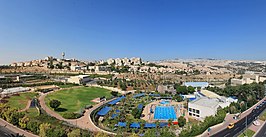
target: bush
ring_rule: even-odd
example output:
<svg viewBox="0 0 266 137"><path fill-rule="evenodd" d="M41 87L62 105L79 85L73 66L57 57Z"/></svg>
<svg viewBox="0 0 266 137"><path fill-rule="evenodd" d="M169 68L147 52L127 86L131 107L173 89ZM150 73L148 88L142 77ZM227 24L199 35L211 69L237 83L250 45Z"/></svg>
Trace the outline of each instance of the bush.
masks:
<svg viewBox="0 0 266 137"><path fill-rule="evenodd" d="M81 115L77 113L69 112L65 113L63 113L62 117L66 119L76 119L81 117Z"/></svg>
<svg viewBox="0 0 266 137"><path fill-rule="evenodd" d="M49 103L50 107L54 109L57 109L61 104L61 102L57 100L51 100Z"/></svg>
<svg viewBox="0 0 266 137"><path fill-rule="evenodd" d="M7 100L2 100L4 99L0 100L0 103L7 103L9 101Z"/></svg>

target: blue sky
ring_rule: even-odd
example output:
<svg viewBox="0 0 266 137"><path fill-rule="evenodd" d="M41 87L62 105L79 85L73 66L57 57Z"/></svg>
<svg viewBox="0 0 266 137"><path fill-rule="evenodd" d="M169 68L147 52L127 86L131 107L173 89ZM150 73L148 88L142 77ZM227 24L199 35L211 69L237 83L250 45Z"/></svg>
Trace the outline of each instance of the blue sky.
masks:
<svg viewBox="0 0 266 137"><path fill-rule="evenodd" d="M148 0L40 0L13 0L15 1L1 0L0 5L0 64L43 58L49 55L59 57L62 51L66 52L66 57L87 60L103 59L121 57L131 57L135 56L144 58L146 60L152 60L182 58L207 58L230 59L245 59L266 60L266 0Z"/></svg>

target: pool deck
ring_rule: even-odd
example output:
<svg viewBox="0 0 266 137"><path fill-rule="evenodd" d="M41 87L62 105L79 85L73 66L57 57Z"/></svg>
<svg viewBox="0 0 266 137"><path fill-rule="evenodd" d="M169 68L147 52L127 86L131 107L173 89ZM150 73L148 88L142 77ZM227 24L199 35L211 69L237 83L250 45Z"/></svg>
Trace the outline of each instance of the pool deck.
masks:
<svg viewBox="0 0 266 137"><path fill-rule="evenodd" d="M145 106L145 107L142 114L143 114L146 116L142 118L144 120L148 122L155 122L158 120L154 119L154 113L150 114L150 109L151 107L153 111L155 111L155 107L159 105L162 106L175 106L183 104L185 102L180 102L170 101L170 103L168 104L164 104L164 105L160 103L162 101L161 100L155 101ZM181 114L177 112L176 111L176 116L177 118L181 116L183 114ZM167 122L167 120L166 120L160 120L158 121Z"/></svg>

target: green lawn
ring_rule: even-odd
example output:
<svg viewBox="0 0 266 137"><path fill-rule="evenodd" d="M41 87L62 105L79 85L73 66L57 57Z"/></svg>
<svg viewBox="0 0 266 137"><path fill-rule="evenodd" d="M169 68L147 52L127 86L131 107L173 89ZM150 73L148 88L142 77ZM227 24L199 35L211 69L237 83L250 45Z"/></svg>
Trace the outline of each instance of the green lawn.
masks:
<svg viewBox="0 0 266 137"><path fill-rule="evenodd" d="M20 93L20 95L18 96L11 96L8 100L7 98L8 102L7 105L11 106L9 107L14 107L20 109L18 110L24 109L27 105L28 101L33 99L34 97L38 95L38 93L31 92L28 92L24 93Z"/></svg>
<svg viewBox="0 0 266 137"><path fill-rule="evenodd" d="M248 137L252 137L255 133L255 132L249 129L248 129L238 137L243 137L247 136ZM244 133L245 133L245 134L244 135Z"/></svg>
<svg viewBox="0 0 266 137"><path fill-rule="evenodd" d="M264 112L260 117L259 115L259 119L263 121L266 121L266 112Z"/></svg>
<svg viewBox="0 0 266 137"><path fill-rule="evenodd" d="M27 109L25 113L29 118L30 116L30 118L39 116L39 111L34 107L35 108L29 108L28 111Z"/></svg>
<svg viewBox="0 0 266 137"><path fill-rule="evenodd" d="M63 90L52 93L48 95L47 96L45 99L47 106L49 106L49 100L55 99L60 101L61 103L60 107L59 107L61 111L57 113L62 114L65 112L79 112L80 109L85 107L87 105L91 105L95 103L91 102L94 98L105 96L106 97L111 97L110 91L102 88L92 87L79 87L81 88L67 89Z"/></svg>

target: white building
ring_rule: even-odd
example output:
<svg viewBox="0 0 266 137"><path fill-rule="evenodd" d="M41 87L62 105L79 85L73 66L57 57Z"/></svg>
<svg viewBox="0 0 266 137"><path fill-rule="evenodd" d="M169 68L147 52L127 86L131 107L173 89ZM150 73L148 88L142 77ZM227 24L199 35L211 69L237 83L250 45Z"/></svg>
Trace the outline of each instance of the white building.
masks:
<svg viewBox="0 0 266 137"><path fill-rule="evenodd" d="M118 59L115 59L115 64L118 66L122 66L122 60L120 58L116 58Z"/></svg>
<svg viewBox="0 0 266 137"><path fill-rule="evenodd" d="M130 66L131 64L131 63L130 59L127 58L123 58L122 61L124 66Z"/></svg>
<svg viewBox="0 0 266 137"><path fill-rule="evenodd" d="M183 84L187 87L191 86L195 88L196 88L200 87L201 89L205 88L209 86L209 83L207 82L186 82Z"/></svg>
<svg viewBox="0 0 266 137"><path fill-rule="evenodd" d="M25 92L31 90L29 88L21 87L17 87L13 88L9 88L5 89L2 90L1 95L5 95L17 93L21 92Z"/></svg>
<svg viewBox="0 0 266 137"><path fill-rule="evenodd" d="M89 75L79 75L77 76L73 76L67 79L69 80L66 80L70 83L81 84L85 84L90 81L91 81L91 77L90 79Z"/></svg>
<svg viewBox="0 0 266 137"><path fill-rule="evenodd" d="M115 63L115 60L111 58L107 60L107 63L110 65Z"/></svg>
<svg viewBox="0 0 266 137"><path fill-rule="evenodd" d="M79 66L70 66L70 70L73 71L81 70L81 67Z"/></svg>
<svg viewBox="0 0 266 137"><path fill-rule="evenodd" d="M227 97L215 98L201 97L188 103L188 110L189 116L203 120L205 117L210 116L214 116L216 114L219 107L222 108L224 108L228 106L233 102L237 102L239 100L235 99L231 98L232 97L226 98Z"/></svg>
<svg viewBox="0 0 266 137"><path fill-rule="evenodd" d="M254 83L264 82L266 80L266 76L265 75L251 74L244 74L242 79L231 79L231 85L234 86L246 84L250 84L256 82Z"/></svg>
<svg viewBox="0 0 266 137"><path fill-rule="evenodd" d="M133 64L136 65L141 65L142 61L142 59L140 58L136 58L134 57L130 59Z"/></svg>
<svg viewBox="0 0 266 137"><path fill-rule="evenodd" d="M215 99L203 98L199 98L193 101L188 103L188 110L189 116L195 117L196 118L203 119L208 116L215 115L217 111L217 110L219 107L219 102Z"/></svg>

